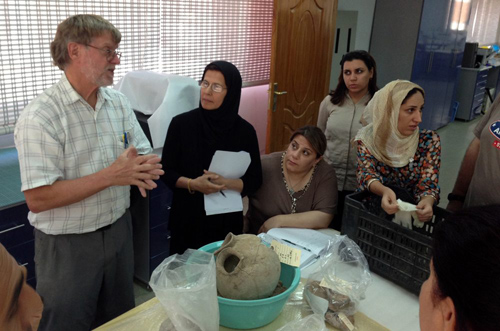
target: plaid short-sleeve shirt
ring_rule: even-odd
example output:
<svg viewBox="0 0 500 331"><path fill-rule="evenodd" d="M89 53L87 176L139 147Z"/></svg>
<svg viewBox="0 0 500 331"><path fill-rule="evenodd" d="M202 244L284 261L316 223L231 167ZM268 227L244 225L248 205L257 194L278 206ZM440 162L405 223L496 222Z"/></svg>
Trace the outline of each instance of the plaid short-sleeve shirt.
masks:
<svg viewBox="0 0 500 331"><path fill-rule="evenodd" d="M127 100L121 93L109 88L99 88L95 110L76 92L63 73L61 80L45 91L28 105L22 112L15 129L15 143L18 151L22 185L22 191L53 184L56 180L66 180L80 178L97 172L111 165L125 149L124 135L126 131L129 144L135 146L140 154L150 153L152 149L137 120ZM39 213L29 213L28 218L34 227L47 234L59 234L86 233L111 224L124 214L130 203L130 186L114 186L97 193L77 203Z"/></svg>

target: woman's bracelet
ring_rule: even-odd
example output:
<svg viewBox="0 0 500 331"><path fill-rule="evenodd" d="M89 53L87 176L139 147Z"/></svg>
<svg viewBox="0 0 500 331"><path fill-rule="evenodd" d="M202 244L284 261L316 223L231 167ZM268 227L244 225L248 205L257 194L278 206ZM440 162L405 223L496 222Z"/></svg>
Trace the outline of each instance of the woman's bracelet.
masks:
<svg viewBox="0 0 500 331"><path fill-rule="evenodd" d="M370 189L370 185L375 181L380 181L380 180L376 178L373 178L369 180L366 187L367 187L367 191L370 192L371 192Z"/></svg>
<svg viewBox="0 0 500 331"><path fill-rule="evenodd" d="M196 191L192 190L191 191L190 182L192 179L190 179L192 178L188 179L187 186L188 191L190 194L194 194L195 192Z"/></svg>

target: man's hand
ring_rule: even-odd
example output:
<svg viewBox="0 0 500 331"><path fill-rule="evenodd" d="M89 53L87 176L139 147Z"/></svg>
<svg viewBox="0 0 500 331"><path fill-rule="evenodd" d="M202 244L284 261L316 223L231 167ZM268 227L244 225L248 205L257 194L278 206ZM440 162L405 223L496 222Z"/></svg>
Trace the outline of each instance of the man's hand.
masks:
<svg viewBox="0 0 500 331"><path fill-rule="evenodd" d="M163 174L162 165L159 163L161 159L156 154L138 155L136 147L131 146L127 149L107 168L103 169L105 178L110 181L110 186L119 185L117 186L134 185L138 186L142 196L146 198L146 194L145 190L151 190L157 187L156 183L153 180L159 179L159 176Z"/></svg>

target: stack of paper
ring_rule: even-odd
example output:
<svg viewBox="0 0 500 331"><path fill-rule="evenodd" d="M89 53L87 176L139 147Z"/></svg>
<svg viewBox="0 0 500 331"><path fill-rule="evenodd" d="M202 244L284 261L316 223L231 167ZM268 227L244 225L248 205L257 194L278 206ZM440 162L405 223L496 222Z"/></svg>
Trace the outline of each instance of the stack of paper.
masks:
<svg viewBox="0 0 500 331"><path fill-rule="evenodd" d="M301 250L300 268L303 269L310 265L326 251L329 241L331 237L315 230L299 228L273 228L265 234L260 234L259 237L264 241L270 244L273 239L297 249Z"/></svg>

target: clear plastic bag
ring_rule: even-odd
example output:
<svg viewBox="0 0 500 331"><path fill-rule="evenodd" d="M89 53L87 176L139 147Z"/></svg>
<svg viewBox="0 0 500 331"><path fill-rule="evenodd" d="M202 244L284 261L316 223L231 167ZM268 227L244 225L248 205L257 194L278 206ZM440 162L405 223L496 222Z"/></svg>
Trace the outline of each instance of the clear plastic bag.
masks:
<svg viewBox="0 0 500 331"><path fill-rule="evenodd" d="M185 331L214 331L219 330L219 310L217 298L215 263L214 254L195 250L189 249L182 255L175 254L164 260L152 273L150 285L164 308L175 329Z"/></svg>
<svg viewBox="0 0 500 331"><path fill-rule="evenodd" d="M323 315L313 314L308 316L297 321L293 321L288 323L277 330L278 331L301 331L305 330L312 331L326 331L328 330L325 326Z"/></svg>
<svg viewBox="0 0 500 331"><path fill-rule="evenodd" d="M364 296L366 289L371 282L371 276L366 258L357 244L346 236L335 236L331 241L326 253L319 259L320 269L311 275L304 288L304 296L315 314L320 314L325 317L326 321L335 327L344 330L350 331L355 330L353 315L356 313L359 302Z"/></svg>

